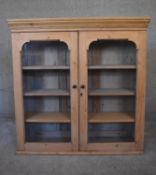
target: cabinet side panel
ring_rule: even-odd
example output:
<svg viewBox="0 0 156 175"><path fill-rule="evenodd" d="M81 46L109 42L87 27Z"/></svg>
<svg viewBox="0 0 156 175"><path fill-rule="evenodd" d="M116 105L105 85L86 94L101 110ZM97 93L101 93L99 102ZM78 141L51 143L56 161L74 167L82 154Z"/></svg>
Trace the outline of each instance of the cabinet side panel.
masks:
<svg viewBox="0 0 156 175"><path fill-rule="evenodd" d="M138 51L137 55L138 59L137 64L137 80L136 95L137 93L136 100L136 117L135 134L135 140L139 147L143 150L144 134L144 124L145 102L145 96L146 78L146 48L147 36L146 31L139 31L138 36Z"/></svg>
<svg viewBox="0 0 156 175"><path fill-rule="evenodd" d="M20 34L12 34L12 46L13 64L13 76L14 94L15 112L16 123L16 127L17 143L17 150L24 150L25 130L24 127L24 120L23 103L23 92L22 79L21 62L21 48L22 46L18 36Z"/></svg>

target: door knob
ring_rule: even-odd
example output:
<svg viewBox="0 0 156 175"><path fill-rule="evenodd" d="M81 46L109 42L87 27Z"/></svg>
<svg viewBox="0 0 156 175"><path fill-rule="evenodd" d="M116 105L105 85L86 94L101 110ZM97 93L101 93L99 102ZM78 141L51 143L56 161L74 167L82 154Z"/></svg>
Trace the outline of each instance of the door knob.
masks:
<svg viewBox="0 0 156 175"><path fill-rule="evenodd" d="M73 89L77 88L77 85L73 85L72 88L75 88Z"/></svg>
<svg viewBox="0 0 156 175"><path fill-rule="evenodd" d="M84 89L85 87L85 85L81 85L81 88Z"/></svg>

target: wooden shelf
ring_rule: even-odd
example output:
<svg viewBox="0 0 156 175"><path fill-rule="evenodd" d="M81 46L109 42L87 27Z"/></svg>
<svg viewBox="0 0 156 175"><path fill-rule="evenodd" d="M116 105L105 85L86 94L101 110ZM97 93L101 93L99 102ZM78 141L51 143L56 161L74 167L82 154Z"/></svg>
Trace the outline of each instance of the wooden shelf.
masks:
<svg viewBox="0 0 156 175"><path fill-rule="evenodd" d="M89 96L134 96L135 95L135 91L130 89L100 89L96 90L93 90L89 91Z"/></svg>
<svg viewBox="0 0 156 175"><path fill-rule="evenodd" d="M104 112L102 113L90 113L89 116L89 123L124 123L135 122L135 114L133 113L116 112Z"/></svg>
<svg viewBox="0 0 156 175"><path fill-rule="evenodd" d="M47 89L49 90L38 90L28 91L24 93L24 96L69 96L70 94L68 91L56 89L50 89L52 90Z"/></svg>
<svg viewBox="0 0 156 175"><path fill-rule="evenodd" d="M93 69L97 70L100 69L98 70L105 69L136 69L136 65L91 65L93 66L88 66L89 71L90 70L95 70Z"/></svg>
<svg viewBox="0 0 156 175"><path fill-rule="evenodd" d="M70 114L68 113L59 113L49 112L45 113L41 112L39 113L26 113L25 116L25 121L29 123L70 123Z"/></svg>
<svg viewBox="0 0 156 175"><path fill-rule="evenodd" d="M21 69L26 70L70 70L70 67L68 66L23 66L23 68Z"/></svg>

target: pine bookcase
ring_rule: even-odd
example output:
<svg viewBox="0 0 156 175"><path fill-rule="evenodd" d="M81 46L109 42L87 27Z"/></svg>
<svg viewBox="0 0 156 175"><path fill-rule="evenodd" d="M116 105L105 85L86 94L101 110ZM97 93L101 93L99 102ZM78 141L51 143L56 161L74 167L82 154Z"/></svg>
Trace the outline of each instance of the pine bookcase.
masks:
<svg viewBox="0 0 156 175"><path fill-rule="evenodd" d="M144 136L145 87L146 79L147 28L150 21L150 17L123 17L97 18L93 18L64 18L30 19L9 19L8 23L11 31L12 43L13 67L14 89L17 141L17 153L34 154L136 154L143 153Z"/></svg>

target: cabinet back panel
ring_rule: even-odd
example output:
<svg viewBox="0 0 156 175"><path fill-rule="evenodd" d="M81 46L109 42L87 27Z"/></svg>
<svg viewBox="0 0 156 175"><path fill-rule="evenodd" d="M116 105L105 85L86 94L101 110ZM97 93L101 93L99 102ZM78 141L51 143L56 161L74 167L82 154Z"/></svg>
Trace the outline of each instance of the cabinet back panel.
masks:
<svg viewBox="0 0 156 175"><path fill-rule="evenodd" d="M115 141L120 142L118 141L127 142L134 141L134 124L130 124L113 123L109 124L89 124L88 129L88 142L113 142Z"/></svg>
<svg viewBox="0 0 156 175"><path fill-rule="evenodd" d="M32 41L27 43L26 42L23 46L22 53L23 66L28 66L39 65L37 66L46 65L69 65L69 52L68 47L66 44L66 43L58 41Z"/></svg>
<svg viewBox="0 0 156 175"><path fill-rule="evenodd" d="M70 84L70 82L69 71L57 70L51 71L45 70L47 71L36 71L32 70L34 71L28 71L24 72L23 81L24 87L24 91L34 90L43 89L56 89L69 90Z"/></svg>
<svg viewBox="0 0 156 175"><path fill-rule="evenodd" d="M46 123L48 124L26 124L26 141L31 142L70 142L71 140L71 129L70 124L50 124Z"/></svg>
<svg viewBox="0 0 156 175"><path fill-rule="evenodd" d="M97 71L89 71L89 75L88 79L89 89L106 88L122 88L135 89L136 83L136 73L133 69L132 71L126 70L127 71L123 70L99 70Z"/></svg>
<svg viewBox="0 0 156 175"><path fill-rule="evenodd" d="M70 97L25 97L24 102L24 106L25 112L70 112Z"/></svg>
<svg viewBox="0 0 156 175"><path fill-rule="evenodd" d="M135 65L136 63L136 47L134 43L126 40L99 40L91 43L89 48L88 55L88 61L89 65L113 64L128 64Z"/></svg>
<svg viewBox="0 0 156 175"><path fill-rule="evenodd" d="M89 104L88 112L134 112L135 110L135 97L89 97L89 99L88 106Z"/></svg>

